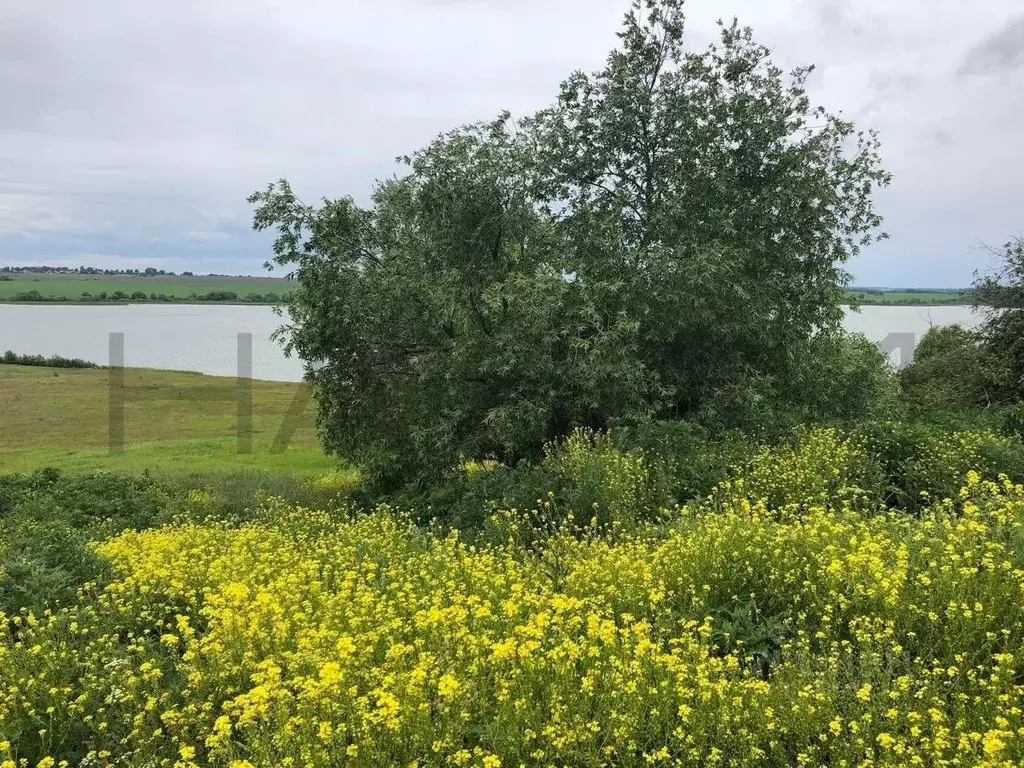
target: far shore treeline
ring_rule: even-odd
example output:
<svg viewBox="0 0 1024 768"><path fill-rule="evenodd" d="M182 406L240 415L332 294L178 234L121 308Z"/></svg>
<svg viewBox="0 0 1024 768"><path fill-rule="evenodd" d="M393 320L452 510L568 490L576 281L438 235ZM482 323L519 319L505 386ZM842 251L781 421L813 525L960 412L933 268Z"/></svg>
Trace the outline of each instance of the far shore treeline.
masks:
<svg viewBox="0 0 1024 768"><path fill-rule="evenodd" d="M212 302L276 304L283 299L279 294L249 294L241 297L235 291L214 291L204 294L190 294L186 296L175 296L162 293L135 291L130 294L126 291L102 292L98 294L85 293L77 297L43 295L37 289L16 294L6 299L10 302L23 303L112 303L127 302L169 303Z"/></svg>
<svg viewBox="0 0 1024 768"><path fill-rule="evenodd" d="M289 302L289 292L284 278L237 276L219 274L197 275L190 271L175 272L149 267L142 269L110 269L85 266L75 267L33 265L29 266L0 266L0 302L23 303L59 303L82 304L105 303L205 303L276 304ZM971 303L970 288L917 288L863 287L852 285L845 290L844 302L851 305L914 306L963 305ZM94 290L102 286L108 289Z"/></svg>

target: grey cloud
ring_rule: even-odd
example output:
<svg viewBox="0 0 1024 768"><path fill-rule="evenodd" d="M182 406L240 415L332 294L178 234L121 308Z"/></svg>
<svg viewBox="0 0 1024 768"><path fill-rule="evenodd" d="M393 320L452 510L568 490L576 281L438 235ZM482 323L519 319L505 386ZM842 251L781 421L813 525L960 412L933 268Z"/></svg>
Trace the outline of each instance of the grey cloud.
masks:
<svg viewBox="0 0 1024 768"><path fill-rule="evenodd" d="M880 114L895 101L901 101L906 99L924 86L925 80L919 73L903 72L892 70L875 70L869 75L866 86L870 94L869 99L862 104L854 113L856 120L864 120L873 119Z"/></svg>
<svg viewBox="0 0 1024 768"><path fill-rule="evenodd" d="M895 71L891 70L874 70L869 77L868 86L882 97L889 97L914 91L922 87L925 81L923 75L915 72Z"/></svg>
<svg viewBox="0 0 1024 768"><path fill-rule="evenodd" d="M966 55L957 71L960 76L985 74L1002 70L1014 70L1024 65L1024 15L1009 20L999 29L974 46Z"/></svg>
<svg viewBox="0 0 1024 768"><path fill-rule="evenodd" d="M848 0L818 0L812 4L815 14L820 24L827 27L835 27L847 20Z"/></svg>
<svg viewBox="0 0 1024 768"><path fill-rule="evenodd" d="M31 260L27 254L107 254L120 260L180 256L191 269L229 255L256 272L265 257L265 243L251 236L246 195L285 175L304 199L350 194L365 203L374 180L396 172L392 158L422 146L440 131L508 109L518 116L548 104L564 75L601 67L629 0L295 0L234 0L140 3L135 0L48 0L38 3L0 2L0 258ZM971 277L963 271L961 243L1000 242L1021 225L1012 180L1024 176L1024 150L1016 150L1014 130L1024 116L1024 97L1002 78L954 78L961 56L1020 9L1020 0L989 0L975 8L959 0L904 0L687 0L688 38L695 48L714 38L716 18L738 16L784 67L819 64L810 89L812 99L882 132L884 159L897 175L893 188L878 200L893 240L868 250L852 267L860 283L885 284L887 269L899 269L901 284L916 270L929 280L960 285Z"/></svg>

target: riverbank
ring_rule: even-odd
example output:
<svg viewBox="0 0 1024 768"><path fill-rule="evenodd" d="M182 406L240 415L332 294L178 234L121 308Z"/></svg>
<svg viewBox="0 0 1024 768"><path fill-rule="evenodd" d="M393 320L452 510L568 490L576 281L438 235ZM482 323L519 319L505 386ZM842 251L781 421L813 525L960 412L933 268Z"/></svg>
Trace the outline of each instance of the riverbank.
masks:
<svg viewBox="0 0 1024 768"><path fill-rule="evenodd" d="M312 400L305 385L288 382L251 381L251 408L234 378L149 369L123 369L123 386L111 391L111 370L75 369L0 364L0 473L54 467L71 471L107 471L137 473L158 469L164 472L195 473L250 471L293 475L328 471L338 463L324 455L317 441ZM110 450L111 412L123 414L123 447L116 453ZM245 432L240 442L239 427ZM251 417L251 430L245 427Z"/></svg>

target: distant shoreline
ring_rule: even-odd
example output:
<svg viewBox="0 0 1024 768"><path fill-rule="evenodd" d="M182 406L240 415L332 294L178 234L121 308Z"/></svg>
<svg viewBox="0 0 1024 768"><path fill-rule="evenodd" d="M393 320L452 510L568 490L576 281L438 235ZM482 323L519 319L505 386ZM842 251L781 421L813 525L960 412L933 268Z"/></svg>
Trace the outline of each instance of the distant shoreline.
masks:
<svg viewBox="0 0 1024 768"><path fill-rule="evenodd" d="M74 306L78 307L99 306L105 307L141 305L174 306L240 306L269 307L284 306L284 302L263 302L232 300L190 300L186 299L170 301L152 300L111 300L83 301L79 299L55 299L34 301L16 300L0 298L0 305L25 306Z"/></svg>
<svg viewBox="0 0 1024 768"><path fill-rule="evenodd" d="M288 277L176 274L162 274L152 269L147 273L127 273L103 274L91 267L82 272L62 271L41 267L0 268L0 304L23 304L83 306L120 306L134 304L261 306L280 306L287 303L288 296L297 286ZM970 288L897 288L853 285L844 287L844 305L877 306L915 306L924 307L969 305Z"/></svg>
<svg viewBox="0 0 1024 768"><path fill-rule="evenodd" d="M59 299L32 301L14 300L0 297L0 305L25 306L100 306L104 307L141 305L182 306L254 306L272 307L285 306L287 302L283 301L273 302L261 302L234 300L212 300L208 301L183 299L171 301L151 300L128 300L84 301L76 299L63 300ZM974 307L970 302L961 299L950 301L876 300L845 300L840 302L840 306L920 307L955 306Z"/></svg>
<svg viewBox="0 0 1024 768"><path fill-rule="evenodd" d="M285 301L295 285L284 277L176 274L99 274L92 272L56 272L30 271L4 272L0 268L0 303L13 304L77 305L184 304L277 305Z"/></svg>
<svg viewBox="0 0 1024 768"><path fill-rule="evenodd" d="M841 303L845 306L877 306L884 307L888 306L897 307L936 307L940 306L953 307L975 307L972 303L963 300L953 301L932 301L926 302L904 301L881 301L859 300L855 302L847 301Z"/></svg>

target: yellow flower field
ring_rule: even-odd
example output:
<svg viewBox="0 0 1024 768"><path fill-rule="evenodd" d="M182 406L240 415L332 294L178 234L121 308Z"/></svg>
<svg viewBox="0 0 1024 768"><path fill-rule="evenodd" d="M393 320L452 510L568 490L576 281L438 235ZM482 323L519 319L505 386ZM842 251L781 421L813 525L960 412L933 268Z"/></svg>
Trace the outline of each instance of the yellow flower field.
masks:
<svg viewBox="0 0 1024 768"><path fill-rule="evenodd" d="M535 513L502 510L492 523L505 539L477 545L415 527L403 513L384 507L365 515L297 509L269 499L254 521L239 525L210 521L121 534L95 546L112 570L108 583L84 587L78 604L49 614L6 616L7 636L0 645L0 766L488 766L1015 766L1024 763L1024 487L968 474L958 497L936 500L918 516L870 507L852 482L863 456L857 444L826 430L815 433L798 449L763 454L743 476L716 489L706 501L662 513L659 525L564 526L541 539L520 535L537 519Z"/></svg>

